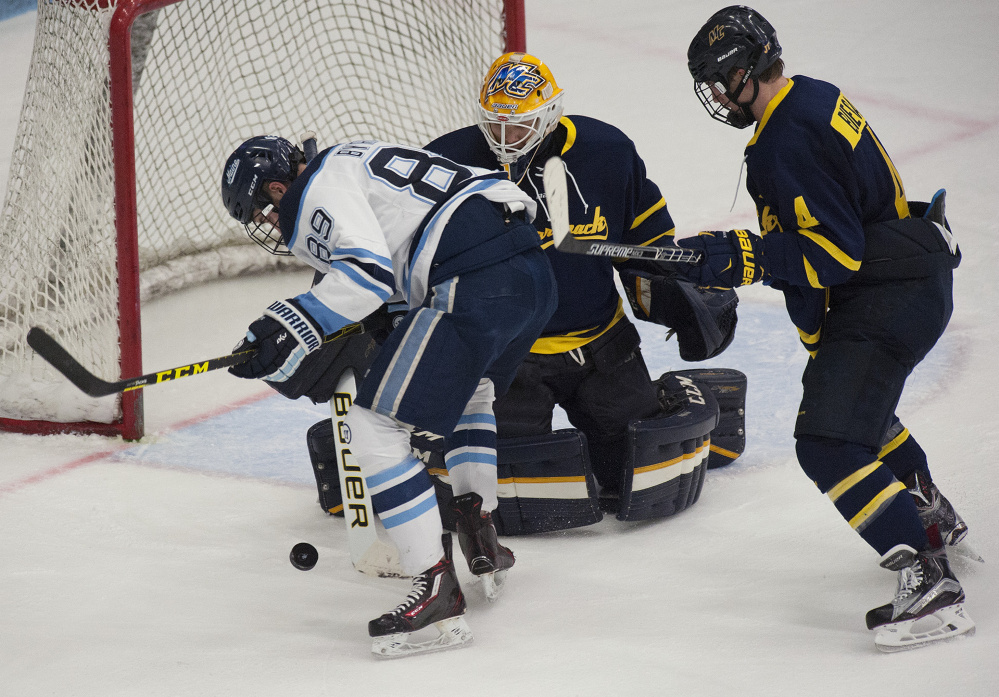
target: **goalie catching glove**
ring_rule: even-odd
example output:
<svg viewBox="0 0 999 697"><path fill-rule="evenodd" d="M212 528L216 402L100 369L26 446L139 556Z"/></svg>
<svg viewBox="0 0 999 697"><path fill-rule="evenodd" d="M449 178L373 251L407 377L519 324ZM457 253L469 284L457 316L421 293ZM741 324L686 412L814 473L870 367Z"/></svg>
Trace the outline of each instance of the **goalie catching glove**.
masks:
<svg viewBox="0 0 999 697"><path fill-rule="evenodd" d="M740 230L701 232L695 236L677 239L676 244L683 248L700 251L704 259L697 265L677 264L678 270L687 280L700 286L726 288L732 288L757 282L763 279L763 238L748 231Z"/></svg>
<svg viewBox="0 0 999 697"><path fill-rule="evenodd" d="M295 299L276 301L269 306L260 318L250 324L245 338L240 341L232 351L237 352L256 349L256 353L247 361L230 367L229 372L241 378L266 380L270 382L284 382L293 375L307 355L319 349L323 343L324 336L318 324L301 306Z"/></svg>
<svg viewBox="0 0 999 697"><path fill-rule="evenodd" d="M673 330L678 340L680 357L685 361L701 361L716 356L726 349L733 340L737 322L738 295L734 291L703 288L669 275L657 275L630 269L620 269L619 275L636 318L660 324Z"/></svg>

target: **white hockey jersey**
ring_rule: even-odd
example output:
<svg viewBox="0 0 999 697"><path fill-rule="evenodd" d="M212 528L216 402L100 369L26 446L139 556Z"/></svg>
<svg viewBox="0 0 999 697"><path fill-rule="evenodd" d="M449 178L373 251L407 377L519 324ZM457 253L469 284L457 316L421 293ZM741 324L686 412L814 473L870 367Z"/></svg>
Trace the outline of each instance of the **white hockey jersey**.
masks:
<svg viewBox="0 0 999 697"><path fill-rule="evenodd" d="M376 141L357 141L336 146L317 155L306 171L291 184L280 203L280 225L289 248L298 257L326 275L313 289L297 298L327 334L367 316L394 295L400 296L412 307L421 304L429 290L428 278L443 230L455 209L471 195L480 195L492 201L506 204L513 210L524 210L532 221L537 203L502 174L459 164L430 152L398 144Z"/></svg>

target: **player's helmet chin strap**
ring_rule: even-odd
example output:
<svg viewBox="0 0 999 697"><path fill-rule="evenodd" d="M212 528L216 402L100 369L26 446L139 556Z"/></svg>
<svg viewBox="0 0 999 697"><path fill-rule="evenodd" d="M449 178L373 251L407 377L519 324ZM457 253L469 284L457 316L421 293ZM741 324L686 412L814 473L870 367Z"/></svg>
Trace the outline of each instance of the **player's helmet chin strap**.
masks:
<svg viewBox="0 0 999 697"><path fill-rule="evenodd" d="M747 72L737 87L735 91L729 90L727 83L722 81L721 76L717 76L713 82L695 82L694 91L699 100L712 118L742 130L756 121L752 113L751 106L755 101L759 93L759 81L757 77L750 77L751 73ZM749 83L753 89L751 98L745 103L739 101ZM723 104L716 99L712 91L712 87L725 97L728 104Z"/></svg>
<svg viewBox="0 0 999 697"><path fill-rule="evenodd" d="M546 151L551 140L554 136L554 130L547 135L531 150L527 152L512 163L502 165L508 174L510 180L519 185L520 182L529 171L531 165L536 159L539 152Z"/></svg>
<svg viewBox="0 0 999 697"><path fill-rule="evenodd" d="M741 129L746 127L756 121L751 111L751 106L755 101L759 93L759 83L758 78L754 77L750 78L746 75L740 84L738 90L733 94L726 93L726 98L728 98L733 106L729 110L725 121L735 127ZM743 94L750 81L753 87L753 91L752 96L747 103L740 102L739 99Z"/></svg>

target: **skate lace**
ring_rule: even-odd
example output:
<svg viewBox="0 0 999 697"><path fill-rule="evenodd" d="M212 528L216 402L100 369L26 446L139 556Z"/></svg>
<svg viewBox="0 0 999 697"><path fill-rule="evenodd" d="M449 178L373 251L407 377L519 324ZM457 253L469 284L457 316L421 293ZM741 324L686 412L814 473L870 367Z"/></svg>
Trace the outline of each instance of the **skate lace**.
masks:
<svg viewBox="0 0 999 697"><path fill-rule="evenodd" d="M897 604L903 601L919 588L923 581L923 571L921 563L901 569L899 573L898 588L894 602Z"/></svg>
<svg viewBox="0 0 999 697"><path fill-rule="evenodd" d="M414 578L413 584L413 588L403 601L393 610L391 614L400 614L407 610L417 603L425 593L428 587L429 579L429 575L421 575Z"/></svg>

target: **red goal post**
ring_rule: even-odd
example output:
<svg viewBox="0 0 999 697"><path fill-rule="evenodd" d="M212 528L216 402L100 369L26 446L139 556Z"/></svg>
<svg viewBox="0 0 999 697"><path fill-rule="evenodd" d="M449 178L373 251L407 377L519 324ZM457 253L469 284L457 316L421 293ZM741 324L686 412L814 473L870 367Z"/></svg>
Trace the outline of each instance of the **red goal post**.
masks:
<svg viewBox="0 0 999 697"><path fill-rule="evenodd" d="M523 0L333 0L308 4L299 0L39 0L35 44L0 225L0 265L11 272L0 279L0 429L25 433L78 432L141 438L144 432L142 390L96 400L79 393L25 345L29 326L42 326L99 376L110 381L141 375L141 302L193 283L255 271L272 262L227 220L217 196L219 168L229 152L247 136L273 132L294 139L305 130L317 131L322 147L350 138L377 138L421 145L444 132L473 123L475 98L484 72L501 52L527 49Z"/></svg>

